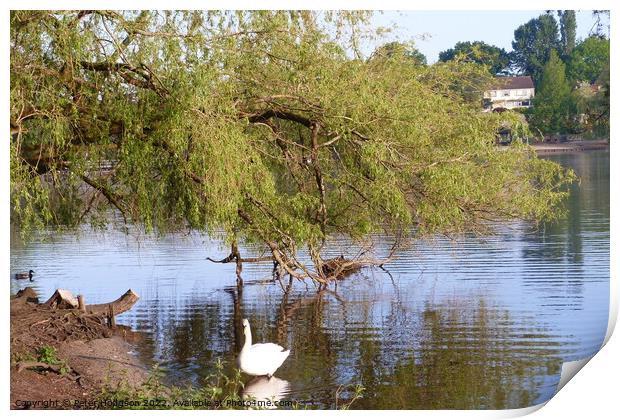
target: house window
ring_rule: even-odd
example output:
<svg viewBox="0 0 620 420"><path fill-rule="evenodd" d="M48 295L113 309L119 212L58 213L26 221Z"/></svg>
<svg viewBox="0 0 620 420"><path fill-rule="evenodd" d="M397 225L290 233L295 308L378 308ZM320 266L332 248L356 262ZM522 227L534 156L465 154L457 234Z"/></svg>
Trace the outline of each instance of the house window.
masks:
<svg viewBox="0 0 620 420"><path fill-rule="evenodd" d="M507 97L510 96L510 91L506 90L507 91L503 91L503 96Z"/></svg>

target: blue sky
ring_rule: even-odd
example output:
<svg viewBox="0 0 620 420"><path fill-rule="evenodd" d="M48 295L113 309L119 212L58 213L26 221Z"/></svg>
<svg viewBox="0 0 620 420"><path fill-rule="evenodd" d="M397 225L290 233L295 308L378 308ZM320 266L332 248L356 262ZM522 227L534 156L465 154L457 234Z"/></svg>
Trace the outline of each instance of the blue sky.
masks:
<svg viewBox="0 0 620 420"><path fill-rule="evenodd" d="M544 10L534 11L517 10L513 11L504 10L500 11L469 11L406 11L402 12L392 11L380 13L373 19L376 24L384 26L390 26L395 23L400 28L388 36L390 40L395 39L402 41L414 40L419 50L425 54L429 63L437 61L439 52L443 51L454 46L459 41L474 41L479 40L510 50L515 30L518 26L546 12ZM595 22L591 11L577 11L577 38L585 38Z"/></svg>

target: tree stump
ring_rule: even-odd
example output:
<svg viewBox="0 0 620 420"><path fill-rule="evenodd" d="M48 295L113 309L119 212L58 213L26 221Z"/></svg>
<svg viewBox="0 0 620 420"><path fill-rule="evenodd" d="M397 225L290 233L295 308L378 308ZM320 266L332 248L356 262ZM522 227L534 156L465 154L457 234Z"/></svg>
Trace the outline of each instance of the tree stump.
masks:
<svg viewBox="0 0 620 420"><path fill-rule="evenodd" d="M79 295L77 296L78 302L78 308L80 311L85 313L86 311L84 296L83 295Z"/></svg>

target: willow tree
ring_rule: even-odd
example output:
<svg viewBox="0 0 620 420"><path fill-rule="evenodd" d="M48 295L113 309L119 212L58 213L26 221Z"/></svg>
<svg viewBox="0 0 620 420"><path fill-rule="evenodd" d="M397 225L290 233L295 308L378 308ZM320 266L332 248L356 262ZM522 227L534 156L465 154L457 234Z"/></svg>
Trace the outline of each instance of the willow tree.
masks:
<svg viewBox="0 0 620 420"><path fill-rule="evenodd" d="M506 124L507 115L482 114L478 103L464 97L483 90L484 69L471 64L447 63L428 67L415 65L403 55L365 59L359 51L360 40L370 33L365 13L169 11L163 12L62 11L16 11L11 13L11 188L12 218L22 231L49 226L71 227L87 222L103 226L120 215L125 223L160 233L192 228L220 236L233 245L230 260L243 261L236 248L237 241L262 242L270 257L295 278L309 277L322 282L338 275L338 270L327 270L323 258L327 238L340 234L361 241L380 230L398 239L410 232L421 235L437 232L477 230L496 219L517 218L538 220L553 217L563 196L560 188L571 177L555 164L537 159L525 146L501 152L493 145L497 128ZM300 250L307 250L313 264L304 264L298 256Z"/></svg>

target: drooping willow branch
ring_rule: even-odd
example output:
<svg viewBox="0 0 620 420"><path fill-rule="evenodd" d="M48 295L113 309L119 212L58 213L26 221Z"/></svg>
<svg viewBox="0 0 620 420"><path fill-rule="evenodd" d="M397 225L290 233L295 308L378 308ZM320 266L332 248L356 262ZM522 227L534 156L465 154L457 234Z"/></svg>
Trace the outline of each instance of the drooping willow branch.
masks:
<svg viewBox="0 0 620 420"><path fill-rule="evenodd" d="M88 62L82 61L79 65L88 70L110 73L116 73L126 82L137 87L152 90L161 97L165 97L170 93L157 76L149 67L142 63L137 67L131 65L123 62Z"/></svg>
<svg viewBox="0 0 620 420"><path fill-rule="evenodd" d="M108 201L111 204L118 209L122 216L125 224L128 223L126 215L126 210L124 206L121 202L121 198L111 191L105 186L99 183L93 179L89 177L84 174L79 174L80 178L87 184L102 194Z"/></svg>

